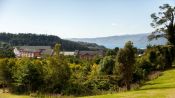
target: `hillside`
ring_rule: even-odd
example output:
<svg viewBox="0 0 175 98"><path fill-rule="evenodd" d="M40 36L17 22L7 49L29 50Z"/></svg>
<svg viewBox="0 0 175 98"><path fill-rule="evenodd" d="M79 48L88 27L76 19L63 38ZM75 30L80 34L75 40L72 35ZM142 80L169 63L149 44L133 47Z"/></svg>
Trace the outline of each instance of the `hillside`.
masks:
<svg viewBox="0 0 175 98"><path fill-rule="evenodd" d="M81 98L174 98L175 96L175 69L173 69L163 72L161 76L156 79L145 83L144 86L143 85L140 89L133 91L129 91L120 93L104 95L97 96L83 97Z"/></svg>
<svg viewBox="0 0 175 98"><path fill-rule="evenodd" d="M168 70L162 73L162 75L156 79L145 83L140 89L132 91L123 92L114 94L110 94L104 95L95 96L79 97L82 98L174 98L175 94L174 91L175 93L175 69L170 69L172 70ZM9 94L5 93L0 93L0 98L32 98L28 96L15 95L8 93ZM73 98L75 97L71 97L69 98ZM58 97L61 98L63 97Z"/></svg>
<svg viewBox="0 0 175 98"><path fill-rule="evenodd" d="M0 33L0 42L7 43L13 46L51 46L53 47L56 43L60 43L62 46L62 50L68 51L81 50L90 50L89 46L91 46L95 48L95 49L99 47L101 46L95 45L94 47L94 44L88 43L88 47L87 44L82 44L75 42L67 40L62 39L57 36L49 35L40 35L28 33L28 34L21 33L17 34L7 33Z"/></svg>
<svg viewBox="0 0 175 98"><path fill-rule="evenodd" d="M147 33L145 34L138 34L130 35L114 36L105 37L93 38L72 38L68 40L77 41L75 42L79 41L93 43L95 43L99 45L103 45L108 48L121 47L123 47L125 43L125 42L130 41L131 41L135 44L133 45L139 48L144 48L149 44L155 45L158 44L165 44L166 42L166 40L162 38L163 39L155 40L154 40L150 42L148 41L147 37L149 34Z"/></svg>
<svg viewBox="0 0 175 98"><path fill-rule="evenodd" d="M82 42L78 41L77 43L79 43L79 44L87 47L91 50L103 50L107 48L102 45L99 45L95 43Z"/></svg>

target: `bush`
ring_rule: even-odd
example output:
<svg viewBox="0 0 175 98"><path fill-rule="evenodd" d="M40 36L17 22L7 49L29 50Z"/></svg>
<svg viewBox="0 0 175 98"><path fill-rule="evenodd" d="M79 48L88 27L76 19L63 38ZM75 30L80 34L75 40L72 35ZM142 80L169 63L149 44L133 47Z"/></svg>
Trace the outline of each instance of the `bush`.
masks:
<svg viewBox="0 0 175 98"><path fill-rule="evenodd" d="M149 62L152 64L154 70L163 70L169 68L173 67L172 66L173 60L174 62L175 52L175 47L173 46L168 45L166 46L156 46L148 49L146 53L148 57Z"/></svg>
<svg viewBox="0 0 175 98"><path fill-rule="evenodd" d="M101 74L108 75L114 74L113 73L114 68L115 66L115 62L113 58L111 57L113 56L107 56L105 57L101 60L101 61L99 65L100 65L100 68L99 69Z"/></svg>

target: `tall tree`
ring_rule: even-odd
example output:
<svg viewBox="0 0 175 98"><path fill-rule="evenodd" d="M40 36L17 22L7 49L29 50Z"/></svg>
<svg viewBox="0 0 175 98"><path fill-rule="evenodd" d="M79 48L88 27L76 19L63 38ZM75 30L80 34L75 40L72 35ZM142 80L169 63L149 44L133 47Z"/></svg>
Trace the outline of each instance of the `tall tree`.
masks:
<svg viewBox="0 0 175 98"><path fill-rule="evenodd" d="M56 44L54 48L54 55L59 58L60 54L60 52L61 44Z"/></svg>
<svg viewBox="0 0 175 98"><path fill-rule="evenodd" d="M54 48L54 54L55 52L54 56L47 59L47 64L43 66L44 68L43 75L44 73L44 79L45 85L46 90L47 90L53 93L61 93L61 92L65 87L67 85L70 78L70 69L68 65L68 64L64 58L65 57L59 54L60 53L60 49L61 45L60 44L56 44Z"/></svg>
<svg viewBox="0 0 175 98"><path fill-rule="evenodd" d="M107 56L103 58L100 63L100 72L103 74L108 75L112 75L113 73L113 69L115 65L115 61L113 60L112 56Z"/></svg>
<svg viewBox="0 0 175 98"><path fill-rule="evenodd" d="M162 37L166 38L168 40L169 44L175 45L175 20L174 22L175 14L175 7L171 6L168 4L164 4L164 5L159 7L161 11L156 14L156 13L151 14L151 18L153 19L151 25L154 29L155 27L155 31L150 35L148 37L149 40L156 39Z"/></svg>
<svg viewBox="0 0 175 98"><path fill-rule="evenodd" d="M124 48L119 50L117 57L117 64L118 68L117 69L121 78L122 83L124 83L129 91L130 89L130 83L132 80L133 66L135 62L135 49L132 42L130 41L129 41L125 44Z"/></svg>

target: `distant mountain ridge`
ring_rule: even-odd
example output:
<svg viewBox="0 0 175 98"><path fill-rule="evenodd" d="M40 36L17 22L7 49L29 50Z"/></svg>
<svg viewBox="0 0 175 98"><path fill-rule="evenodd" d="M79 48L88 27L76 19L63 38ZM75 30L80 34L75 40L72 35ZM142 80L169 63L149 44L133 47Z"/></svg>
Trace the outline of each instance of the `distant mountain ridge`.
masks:
<svg viewBox="0 0 175 98"><path fill-rule="evenodd" d="M159 45L159 44L161 45L166 44L167 40L163 38L157 39L159 40L148 41L148 38L147 38L149 34L150 33L146 33L142 34L137 34L129 35L113 36L106 37L92 38L71 38L67 40L69 40L77 42L79 41L84 42L95 43L99 45L102 45L108 48L120 47L120 48L124 46L124 44L128 41L132 41L137 48L146 48L146 46L150 44L153 45Z"/></svg>
<svg viewBox="0 0 175 98"><path fill-rule="evenodd" d="M61 39L60 37L52 35L35 34L29 33L25 34L27 33L21 33L17 34L1 32L0 35L0 43L4 43L8 44L12 46L48 46L55 47L53 46L57 43L60 43L61 45L61 49L65 51L69 51L82 50L93 50L91 49L95 50L100 48L101 49L105 49L105 47L99 46L97 44L85 43L74 42L72 41Z"/></svg>

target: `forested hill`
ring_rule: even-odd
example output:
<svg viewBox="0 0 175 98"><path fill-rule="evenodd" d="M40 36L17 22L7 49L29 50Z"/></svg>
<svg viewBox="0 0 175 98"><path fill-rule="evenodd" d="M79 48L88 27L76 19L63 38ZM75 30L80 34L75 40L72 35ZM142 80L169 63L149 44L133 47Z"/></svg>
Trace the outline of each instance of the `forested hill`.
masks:
<svg viewBox="0 0 175 98"><path fill-rule="evenodd" d="M0 33L0 42L4 42L10 44L12 46L25 46L23 45L28 46L51 46L53 47L56 43L60 43L62 46L62 50L68 51L81 50L89 50L88 46L80 44L80 43L75 42L67 40L64 40L58 37L59 36L47 35L40 34L42 35L40 35L28 33L28 34L21 33L17 34L5 33Z"/></svg>

